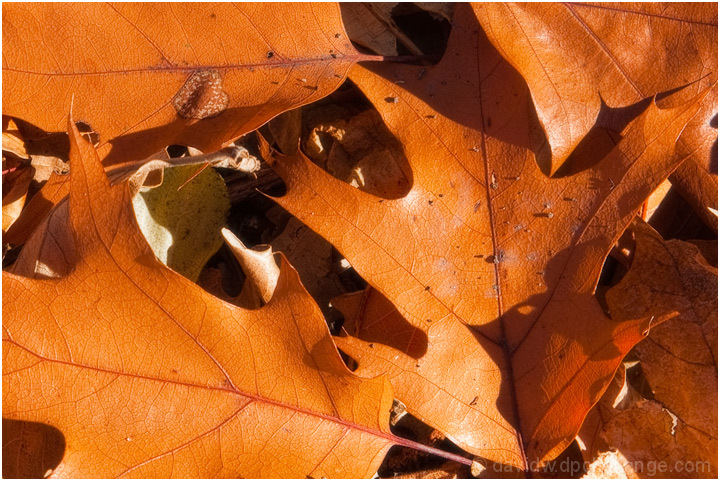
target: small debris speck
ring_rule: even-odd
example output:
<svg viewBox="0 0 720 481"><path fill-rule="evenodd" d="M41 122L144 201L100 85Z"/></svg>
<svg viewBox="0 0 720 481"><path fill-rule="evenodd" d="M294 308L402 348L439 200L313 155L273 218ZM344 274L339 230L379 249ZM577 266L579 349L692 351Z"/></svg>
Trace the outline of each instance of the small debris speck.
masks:
<svg viewBox="0 0 720 481"><path fill-rule="evenodd" d="M395 104L399 102L399 98L397 97L386 97L385 100L387 103L391 103Z"/></svg>
<svg viewBox="0 0 720 481"><path fill-rule="evenodd" d="M274 52L270 51L266 54L267 59L268 58L269 59L273 58L274 54Z"/></svg>

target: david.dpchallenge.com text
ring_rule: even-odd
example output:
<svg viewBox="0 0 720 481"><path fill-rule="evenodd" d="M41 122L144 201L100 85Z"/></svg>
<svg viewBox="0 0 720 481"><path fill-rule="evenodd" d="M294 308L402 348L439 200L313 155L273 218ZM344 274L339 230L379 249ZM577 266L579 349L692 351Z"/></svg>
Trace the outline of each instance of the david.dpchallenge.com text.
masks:
<svg viewBox="0 0 720 481"><path fill-rule="evenodd" d="M681 474L685 477L700 478L714 477L711 464L706 461L661 461L623 460L621 464L626 473L632 472L646 476L653 477L658 476L670 478L676 477ZM559 460L558 459L542 463L538 461L529 463L529 471L533 472L560 473L568 477L572 477L581 473L587 473L590 469L590 463L571 459ZM499 463L493 463L489 468L494 472L499 473L516 469Z"/></svg>

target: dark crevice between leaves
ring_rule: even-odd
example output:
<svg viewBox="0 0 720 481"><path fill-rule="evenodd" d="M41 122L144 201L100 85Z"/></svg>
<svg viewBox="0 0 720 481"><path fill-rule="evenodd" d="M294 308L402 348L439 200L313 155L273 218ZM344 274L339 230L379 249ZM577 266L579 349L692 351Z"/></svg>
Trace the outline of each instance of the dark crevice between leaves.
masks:
<svg viewBox="0 0 720 481"><path fill-rule="evenodd" d="M362 12L366 17L366 22L371 21L376 22L389 37L394 37L398 57L385 57L389 60L418 65L432 65L438 62L445 53L452 26L450 20L455 4L449 3L443 6L429 4L425 9L420 7L424 4L407 2L397 3L390 11L389 17L385 7L392 4L362 2L353 6L353 11ZM354 47L362 53L373 54L383 54L363 45L362 40L353 37L353 29L348 27L349 35ZM350 7L346 4L340 3L343 20L346 25L354 21L357 15L348 11Z"/></svg>
<svg viewBox="0 0 720 481"><path fill-rule="evenodd" d="M225 179L231 203L226 225L249 249L261 245L271 245L274 252L283 252L300 275L302 283L315 299L332 331L337 333L342 323L342 314L330 306L328 297L363 289L366 284L353 268L342 264L343 257L334 247L315 234L306 226L267 196L280 197L286 194L286 187L280 177L262 160L261 167L255 176L224 169L217 169ZM245 272L225 244L206 264L206 268L215 269L219 272L223 292L232 298L239 294L245 280ZM321 277L317 264L307 260L307 256L318 248L328 256L322 262L327 271ZM239 141L250 153L261 160L255 135L248 135ZM297 248L288 249L288 236L297 235ZM278 248L278 243L284 235L283 247ZM265 125L263 132L269 133Z"/></svg>
<svg viewBox="0 0 720 481"><path fill-rule="evenodd" d="M442 470L455 472L459 478L470 478L470 471L468 466L464 466L454 462L449 462L441 457L400 446L394 446L388 453L378 470L378 475L382 478L392 478L404 473L416 473L423 471ZM402 438L412 440L448 452L465 456L469 456L446 438L443 434L406 412L400 416L396 417L395 422L391 422L391 429L392 433Z"/></svg>

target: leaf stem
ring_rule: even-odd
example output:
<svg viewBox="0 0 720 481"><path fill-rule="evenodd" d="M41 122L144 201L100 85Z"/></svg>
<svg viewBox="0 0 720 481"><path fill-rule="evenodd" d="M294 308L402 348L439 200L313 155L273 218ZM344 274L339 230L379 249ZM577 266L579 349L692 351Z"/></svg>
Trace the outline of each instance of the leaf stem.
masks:
<svg viewBox="0 0 720 481"><path fill-rule="evenodd" d="M429 62L433 63L439 60L439 55L399 55L397 56L386 56L380 57L382 61L387 62Z"/></svg>
<svg viewBox="0 0 720 481"><path fill-rule="evenodd" d="M406 447L430 454L432 454L464 465L471 466L473 462L473 460L457 454L452 453L403 438L394 435L394 442L398 445Z"/></svg>

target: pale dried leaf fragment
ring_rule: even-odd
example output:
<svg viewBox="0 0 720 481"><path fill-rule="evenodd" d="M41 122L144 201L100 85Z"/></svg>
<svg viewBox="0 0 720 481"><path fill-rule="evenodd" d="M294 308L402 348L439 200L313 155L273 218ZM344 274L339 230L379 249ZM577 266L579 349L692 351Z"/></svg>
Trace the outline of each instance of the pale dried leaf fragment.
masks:
<svg viewBox="0 0 720 481"><path fill-rule="evenodd" d="M165 169L162 184L154 188L143 187L133 198L133 204L138 224L158 259L169 267L191 280L196 281L204 265L223 243L218 227L225 224L230 205L226 186L221 176L213 169L205 169L188 182L198 169L194 166L188 165L180 167Z"/></svg>
<svg viewBox="0 0 720 481"><path fill-rule="evenodd" d="M280 271L274 257L273 251L270 246L257 246L251 249L246 247L228 228L222 228L222 235L231 251L242 267L246 277L245 283L237 302L244 307L257 308L269 302L275 291Z"/></svg>
<svg viewBox="0 0 720 481"><path fill-rule="evenodd" d="M201 70L193 72L172 100L173 107L177 110L179 116L188 119L203 119L213 117L220 114L226 109L229 102L228 94L223 90L221 73L217 70Z"/></svg>
<svg viewBox="0 0 720 481"><path fill-rule="evenodd" d="M608 451L603 453L593 462L588 467L588 471L581 479L640 479L641 477L635 471L629 461L620 453L616 451Z"/></svg>

